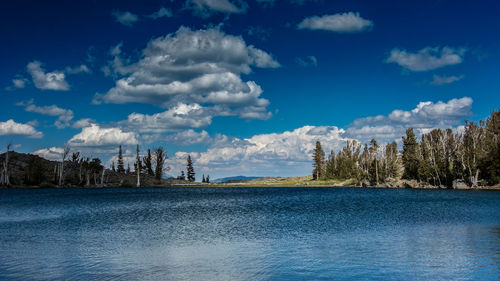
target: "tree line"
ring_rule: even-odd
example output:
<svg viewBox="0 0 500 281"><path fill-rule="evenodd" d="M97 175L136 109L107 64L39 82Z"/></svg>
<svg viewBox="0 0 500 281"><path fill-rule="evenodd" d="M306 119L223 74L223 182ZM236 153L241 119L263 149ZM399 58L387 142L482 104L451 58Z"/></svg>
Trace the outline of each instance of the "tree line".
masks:
<svg viewBox="0 0 500 281"><path fill-rule="evenodd" d="M500 110L492 112L486 121L474 122L466 121L463 130L441 129L434 129L422 135L419 142L413 128L407 128L405 136L402 137L402 150L398 151L398 145L395 141L389 144L381 145L374 139L363 146L358 142L354 140L347 141L345 146L338 152L331 151L327 158L320 142L317 140L313 155L313 170L312 175L314 180L341 179L339 180L355 179L361 182L368 182L372 185L377 185L393 180L401 179L413 180L437 186L452 187L454 182L460 181L471 187L482 185L494 185L500 183Z"/></svg>
<svg viewBox="0 0 500 281"><path fill-rule="evenodd" d="M70 155L71 150L67 147L63 149L60 160L51 165L54 169L47 167L47 163L54 163L53 161L49 161L38 157L34 155L25 155L22 161L9 161L9 155L13 153L10 149L11 145L9 144L3 160L0 164L0 185L5 186L10 186L14 173L15 177L14 184L32 185L51 184L60 186L69 185L85 186L96 185L101 185L119 182L119 185L133 185L129 179L135 178L135 185L140 188L143 179L153 179L160 184L163 177L163 173L170 170L170 167L166 166L167 156L167 151L161 147L154 148L153 150L147 148L147 154L141 158L139 145L136 146L136 156L132 171L129 163L125 169L122 145L118 147L116 166L114 160L108 170L99 158L91 158L82 156L79 152L74 152ZM178 180L186 180L190 182L195 182L195 173L192 159L188 154L186 166L187 174L187 180L182 170L181 176L177 177ZM203 175L202 182L209 182L209 176ZM19 173L24 173L24 179L19 179Z"/></svg>

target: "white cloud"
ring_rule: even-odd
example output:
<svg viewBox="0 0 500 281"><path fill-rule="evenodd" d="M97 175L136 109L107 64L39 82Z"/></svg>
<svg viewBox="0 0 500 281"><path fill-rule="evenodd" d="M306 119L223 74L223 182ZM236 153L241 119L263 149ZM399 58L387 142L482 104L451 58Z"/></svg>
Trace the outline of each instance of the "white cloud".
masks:
<svg viewBox="0 0 500 281"><path fill-rule="evenodd" d="M311 156L317 140L321 141L327 153L330 149L338 150L344 145L347 139L343 135L345 131L334 126L305 126L294 130L277 133L255 135L251 138L239 139L220 135L215 138L207 151L198 154L190 153L195 161L195 167L203 171L222 175L245 174L250 175L295 175L308 173L311 169ZM186 152L178 152L172 160L177 165L173 171L179 171L185 163Z"/></svg>
<svg viewBox="0 0 500 281"><path fill-rule="evenodd" d="M203 107L198 104L190 104L190 105L179 103L179 104L164 112L151 115L137 113L133 113L128 116L127 120L121 122L121 124L135 131L143 133L158 133L176 131L186 128L195 128L197 129L206 127L211 124L213 116L222 115L226 114L224 109L219 107L213 107L209 108Z"/></svg>
<svg viewBox="0 0 500 281"><path fill-rule="evenodd" d="M124 132L119 128L101 128L98 124L93 124L88 127L84 127L81 132L75 135L68 141L68 145L72 147L104 147L108 146L129 145L138 144L135 133L129 132Z"/></svg>
<svg viewBox="0 0 500 281"><path fill-rule="evenodd" d="M139 20L138 16L128 11L115 11L111 14L115 17L116 22L118 22L126 26L131 26Z"/></svg>
<svg viewBox="0 0 500 281"><path fill-rule="evenodd" d="M471 115L472 99L468 97L464 97L459 99L452 99L447 102L439 101L435 103L430 101L424 102L420 102L414 109L409 111L401 110L394 110L388 116L381 115L357 119L351 124L347 130L348 136L365 141L374 138L381 141L399 139L403 136L407 128L412 127L420 134L435 128L449 128L458 125L467 117Z"/></svg>
<svg viewBox="0 0 500 281"><path fill-rule="evenodd" d="M369 20L363 18L357 13L351 12L346 13L340 13L331 15L315 16L310 17L306 18L296 26L299 29L322 30L335 32L340 33L355 33L359 32L368 31L373 28L373 22Z"/></svg>
<svg viewBox="0 0 500 281"><path fill-rule="evenodd" d="M172 11L169 10L169 9L162 7L161 6L159 10L155 12L148 16L153 19L158 19L164 17L172 17L173 15Z"/></svg>
<svg viewBox="0 0 500 281"><path fill-rule="evenodd" d="M445 76L433 75L433 79L431 82L431 84L435 85L439 85L450 84L458 81L463 79L464 77L464 75L454 76Z"/></svg>
<svg viewBox="0 0 500 281"><path fill-rule="evenodd" d="M19 75L16 75L16 78L12 79L12 85L5 87L5 90L10 91L17 89L21 89L25 88L29 81L23 77Z"/></svg>
<svg viewBox="0 0 500 281"><path fill-rule="evenodd" d="M296 60L295 60L298 65L305 67L311 66L315 66L315 68L318 64L317 59L315 56L308 56L304 58L297 57Z"/></svg>
<svg viewBox="0 0 500 281"><path fill-rule="evenodd" d="M37 155L45 159L51 160L54 161L61 161L62 155L64 152L64 148L52 147L48 148L45 148L34 151L32 154Z"/></svg>
<svg viewBox="0 0 500 281"><path fill-rule="evenodd" d="M249 26L246 31L247 31L247 35L252 36L259 39L263 41L265 41L270 38L272 31L272 29L257 25L258 26Z"/></svg>
<svg viewBox="0 0 500 281"><path fill-rule="evenodd" d="M109 49L109 54L114 58L108 61L107 65L103 66L101 69L105 76L112 76L114 79L120 75L124 75L132 71L126 65L130 63L130 59L121 58L123 43L121 42Z"/></svg>
<svg viewBox="0 0 500 281"><path fill-rule="evenodd" d="M389 56L386 61L388 63L396 63L402 67L411 71L426 71L448 66L462 63L466 50L465 48L435 47L426 47L415 53L413 53L396 48L391 51Z"/></svg>
<svg viewBox="0 0 500 281"><path fill-rule="evenodd" d="M202 132L197 132L191 129L188 130L185 130L165 137L165 141L169 143L173 143L177 145L183 146L187 146L195 144L205 144L209 143L213 140L205 130L200 131Z"/></svg>
<svg viewBox="0 0 500 281"><path fill-rule="evenodd" d="M65 68L65 72L69 74L75 74L86 73L90 73L92 72L88 66L83 64L80 65L75 67L67 67Z"/></svg>
<svg viewBox="0 0 500 281"><path fill-rule="evenodd" d="M112 53L115 57L111 67L119 70L113 72L126 76L116 81L116 85L104 95L97 94L94 103L128 103L132 102L147 103L162 106L170 109L164 113L154 116L154 119L162 118L166 115L171 116L173 108L181 104L188 106L200 106L204 112L211 112L213 115L201 120L202 124L210 124L210 118L214 116L227 115L236 115L248 119L266 119L270 117L270 113L265 109L269 104L268 100L260 97L262 93L261 87L253 81L242 81L241 74L250 74L252 66L263 68L275 68L281 66L269 54L252 46L247 45L241 37L228 35L217 28L193 31L182 26L177 32L163 37L153 39L142 52L142 58L135 63L123 65L123 60L118 57L121 53L121 44ZM198 128L202 127L197 125L189 128ZM200 111L191 111L196 115Z"/></svg>
<svg viewBox="0 0 500 281"><path fill-rule="evenodd" d="M54 124L58 129L62 129L70 126L70 123L74 116L73 111L68 109L64 109L59 107L55 105L45 106L38 106L33 103L33 100L31 100L26 103L21 102L16 104L25 107L25 111L30 112L38 113L43 115L52 116L57 116L58 118Z"/></svg>
<svg viewBox="0 0 500 281"><path fill-rule="evenodd" d="M88 118L84 118L76 121L72 124L72 128L83 128L91 126L91 125L96 123L95 120Z"/></svg>
<svg viewBox="0 0 500 281"><path fill-rule="evenodd" d="M32 125L28 124L24 124L15 122L15 121L11 119L4 122L0 122L0 136L23 136L31 138L41 138L43 137L43 133L36 130Z"/></svg>
<svg viewBox="0 0 500 281"><path fill-rule="evenodd" d="M34 61L27 64L27 69L31 76L34 84L38 89L47 90L59 90L64 91L69 90L69 86L65 79L65 73L61 71L46 72L42 67L42 64L38 61Z"/></svg>
<svg viewBox="0 0 500 281"><path fill-rule="evenodd" d="M27 81L25 79L17 78L16 79L12 79L13 86L16 88L25 88L26 84Z"/></svg>
<svg viewBox="0 0 500 281"><path fill-rule="evenodd" d="M204 17L209 17L212 13L217 12L228 14L238 14L245 13L248 5L245 1L241 0L234 1L226 0L186 0L186 7L193 10L195 14Z"/></svg>

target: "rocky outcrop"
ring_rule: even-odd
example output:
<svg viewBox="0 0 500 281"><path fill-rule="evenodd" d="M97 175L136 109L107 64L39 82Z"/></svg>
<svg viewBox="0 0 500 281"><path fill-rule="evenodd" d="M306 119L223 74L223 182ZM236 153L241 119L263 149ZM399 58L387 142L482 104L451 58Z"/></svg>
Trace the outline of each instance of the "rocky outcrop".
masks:
<svg viewBox="0 0 500 281"><path fill-rule="evenodd" d="M470 188L463 180L457 179L458 180L454 180L452 184L453 189L470 189Z"/></svg>

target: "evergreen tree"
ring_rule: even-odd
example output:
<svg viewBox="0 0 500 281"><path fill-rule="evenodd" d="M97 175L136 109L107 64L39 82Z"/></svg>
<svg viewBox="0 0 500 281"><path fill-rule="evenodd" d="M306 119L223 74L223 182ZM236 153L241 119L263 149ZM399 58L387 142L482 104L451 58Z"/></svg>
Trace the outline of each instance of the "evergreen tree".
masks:
<svg viewBox="0 0 500 281"><path fill-rule="evenodd" d="M98 184L98 180L99 175L104 167L101 164L101 160L98 158L93 158L88 164L89 174L92 174L94 180L94 184L96 185Z"/></svg>
<svg viewBox="0 0 500 281"><path fill-rule="evenodd" d="M76 163L77 163L80 155L80 152L74 152L72 153L71 162Z"/></svg>
<svg viewBox="0 0 500 281"><path fill-rule="evenodd" d="M139 187L140 187L140 176L142 168L141 158L140 157L139 150L139 146L137 143L136 150L136 157L135 170L137 179L136 186Z"/></svg>
<svg viewBox="0 0 500 281"><path fill-rule="evenodd" d="M206 184L207 183L210 183L210 177L208 174L205 179Z"/></svg>
<svg viewBox="0 0 500 281"><path fill-rule="evenodd" d="M181 174L178 178L178 179L182 180L186 180L185 174L183 170L182 169Z"/></svg>
<svg viewBox="0 0 500 281"><path fill-rule="evenodd" d="M112 162L112 167L111 168L113 172L116 172L115 166L115 162L113 160Z"/></svg>
<svg viewBox="0 0 500 281"><path fill-rule="evenodd" d="M195 180L195 174L191 157L188 154L187 161L187 180L191 182L194 182Z"/></svg>
<svg viewBox="0 0 500 281"><path fill-rule="evenodd" d="M313 162L314 160L313 167L314 167L313 174L313 180L318 180L322 179L323 175L325 157L325 153L322 148L320 141L317 141L316 144L313 155Z"/></svg>
<svg viewBox="0 0 500 281"><path fill-rule="evenodd" d="M127 171L126 169L126 174L130 174L131 172L130 165L128 162Z"/></svg>
<svg viewBox="0 0 500 281"><path fill-rule="evenodd" d="M385 158L386 162L385 169L385 177L388 177L394 179L398 178L401 167L398 156L398 146L395 140L392 143L388 144L385 148Z"/></svg>
<svg viewBox="0 0 500 281"><path fill-rule="evenodd" d="M148 155L143 158L144 167L146 171L145 171L148 175L152 176L156 175L155 174L152 167L152 160L151 151L152 150L148 149L147 154Z"/></svg>
<svg viewBox="0 0 500 281"><path fill-rule="evenodd" d="M328 179L334 179L335 177L335 164L336 159L335 158L335 154L333 150L331 150L329 157L326 163L325 176Z"/></svg>
<svg viewBox="0 0 500 281"><path fill-rule="evenodd" d="M484 151L484 155L479 162L480 172L482 174L482 178L490 185L494 185L500 183L500 114L500 109L493 112L483 125L485 132L485 136L482 145Z"/></svg>
<svg viewBox="0 0 500 281"><path fill-rule="evenodd" d="M164 164L167 158L166 151L161 147L159 147L154 150L155 156L155 163L156 161L155 170L155 176L156 180L160 181L162 179L163 171Z"/></svg>
<svg viewBox="0 0 500 281"><path fill-rule="evenodd" d="M420 157L419 145L416 138L412 127L406 130L406 137L402 136L403 144L403 151L402 160L404 168L403 178L408 179L413 179L418 180L419 178L418 169L419 171L419 161Z"/></svg>
<svg viewBox="0 0 500 281"><path fill-rule="evenodd" d="M379 147L375 139L370 140L370 146L369 150L371 161L371 167L369 175L370 181L376 183L378 186L379 182L379 173L378 169L379 165L379 161L377 155L377 151Z"/></svg>
<svg viewBox="0 0 500 281"><path fill-rule="evenodd" d="M202 178L202 183L205 183L205 177L203 173Z"/></svg>
<svg viewBox="0 0 500 281"><path fill-rule="evenodd" d="M119 147L117 163L117 172L122 174L125 173L123 157L122 152L122 146L120 145Z"/></svg>
<svg viewBox="0 0 500 281"><path fill-rule="evenodd" d="M361 147L357 141L353 140L354 141L348 140L342 150L338 154L336 159L337 173L337 177L340 179L350 179L352 178L357 179L360 177L359 166L360 151Z"/></svg>

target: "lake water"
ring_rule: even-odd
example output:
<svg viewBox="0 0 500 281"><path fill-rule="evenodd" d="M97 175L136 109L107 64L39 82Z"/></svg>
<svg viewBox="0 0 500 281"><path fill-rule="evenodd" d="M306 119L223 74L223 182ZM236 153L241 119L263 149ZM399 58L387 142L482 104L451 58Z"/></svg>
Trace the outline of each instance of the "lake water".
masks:
<svg viewBox="0 0 500 281"><path fill-rule="evenodd" d="M0 279L109 279L132 280L166 279L171 280L289 280L332 279L426 280L446 279L465 280L477 279L488 280L500 278L500 192L480 191L365 189L300 187L280 188L239 188L93 189L0 190Z"/></svg>

